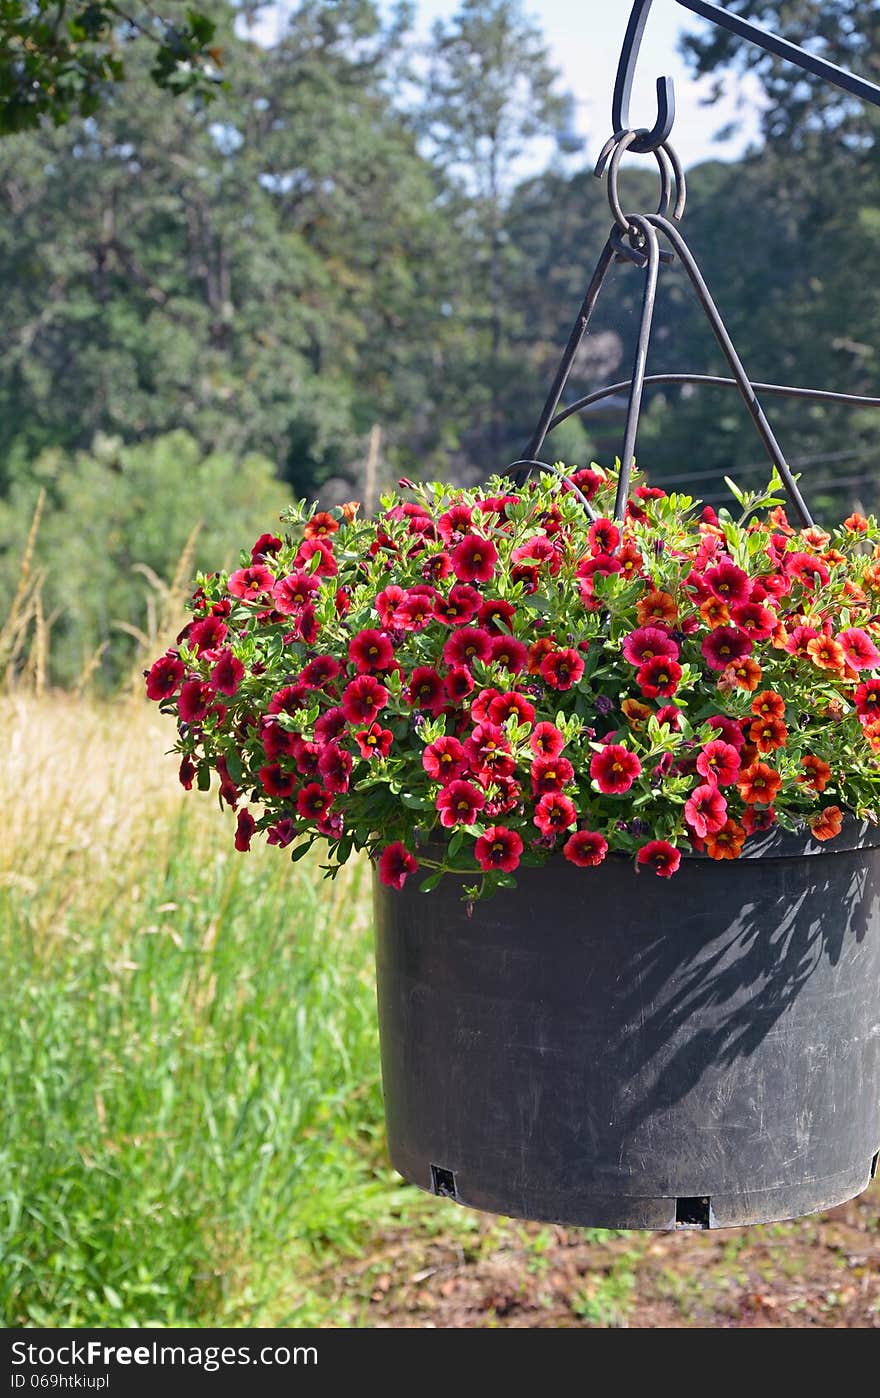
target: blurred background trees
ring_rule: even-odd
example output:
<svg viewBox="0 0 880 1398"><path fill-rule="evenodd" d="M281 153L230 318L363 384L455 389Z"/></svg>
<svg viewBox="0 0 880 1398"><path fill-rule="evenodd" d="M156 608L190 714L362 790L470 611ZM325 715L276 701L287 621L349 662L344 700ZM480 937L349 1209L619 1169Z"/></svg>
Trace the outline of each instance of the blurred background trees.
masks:
<svg viewBox="0 0 880 1398"><path fill-rule="evenodd" d="M195 547L200 563L216 563L262 529L291 492L328 501L364 496L369 452L379 487L402 473L476 481L516 457L527 439L610 221L604 191L590 170L604 130L581 153L565 137L567 107L538 26L517 0L468 1L420 47L408 8L360 0L302 0L271 44L249 27L267 6L205 0L196 5L123 6L139 28L107 5L57 5L75 27L30 39L28 63L51 65L37 89L22 76L22 26L45 23L50 6L0 3L0 126L10 134L0 144L0 581L10 590L39 488L47 490L42 534L55 680L71 683L98 648L108 685L130 666L148 619L150 585L137 563L168 579L197 519L205 523ZM690 171L686 230L752 376L879 394L880 115L705 26L688 45L695 69L723 84L744 64L754 65L765 91L762 144L736 162L708 161ZM717 501L723 473L757 480L767 469L736 397L722 390L653 389L639 450L653 477ZM877 414L774 402L772 418L821 515L853 501L876 505ZM880 16L868 0L801 0L783 5L731 0L732 7L877 80ZM573 376L571 396L628 375L641 279L631 266L617 267ZM651 369L715 370L719 355L679 270L664 271ZM547 444L548 459L611 461L620 446L622 404L615 400L564 426ZM655 202L656 176L633 159L624 178L633 203ZM52 62L74 76L53 84Z"/></svg>

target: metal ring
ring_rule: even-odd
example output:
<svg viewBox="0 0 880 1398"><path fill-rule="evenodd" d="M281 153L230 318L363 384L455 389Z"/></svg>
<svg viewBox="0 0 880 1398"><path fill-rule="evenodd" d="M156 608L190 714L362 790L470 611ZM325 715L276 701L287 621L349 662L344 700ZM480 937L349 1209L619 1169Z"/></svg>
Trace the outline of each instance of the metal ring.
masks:
<svg viewBox="0 0 880 1398"><path fill-rule="evenodd" d="M631 236L635 230L621 203L618 188L619 169L624 153L647 133L640 130L617 133L606 142L600 155L594 172L597 177L602 177L610 156L607 181L607 191L610 205L617 227L624 235ZM686 203L686 177L678 155L668 143L664 142L652 152L658 165L661 181L660 201L657 212L658 216L666 217L671 212L673 183L675 190L675 203L670 215L676 222L682 217Z"/></svg>

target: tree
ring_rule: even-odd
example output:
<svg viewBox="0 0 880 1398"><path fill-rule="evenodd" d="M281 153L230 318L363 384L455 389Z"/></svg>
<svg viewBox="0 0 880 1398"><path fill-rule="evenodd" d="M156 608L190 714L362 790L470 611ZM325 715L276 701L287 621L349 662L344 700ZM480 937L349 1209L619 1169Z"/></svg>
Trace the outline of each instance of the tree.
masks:
<svg viewBox="0 0 880 1398"><path fill-rule="evenodd" d="M211 18L197 9L174 4L174 12L159 13L148 0L57 0L0 0L0 135L37 127L43 117L60 126L73 115L88 116L97 112L107 85L122 82L126 75L125 49L136 40L152 49L151 77L157 86L171 93L192 92L209 101L219 77L221 53L214 45L215 26Z"/></svg>

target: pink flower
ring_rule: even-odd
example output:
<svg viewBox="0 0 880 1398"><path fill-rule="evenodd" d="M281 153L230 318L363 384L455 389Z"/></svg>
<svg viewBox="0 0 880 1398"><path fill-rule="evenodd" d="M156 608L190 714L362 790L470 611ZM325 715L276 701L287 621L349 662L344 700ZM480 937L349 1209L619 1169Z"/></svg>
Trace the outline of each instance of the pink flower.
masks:
<svg viewBox="0 0 880 1398"><path fill-rule="evenodd" d="M274 585L274 579L270 570L265 565L256 564L233 572L229 578L228 585L228 591L234 596L245 599L252 600L258 599L265 593L271 593Z"/></svg>
<svg viewBox="0 0 880 1398"><path fill-rule="evenodd" d="M692 793L685 806L685 821L700 839L705 839L708 834L714 834L723 827L727 819L727 804L717 786L712 784L706 784L697 787Z"/></svg>
<svg viewBox="0 0 880 1398"><path fill-rule="evenodd" d="M410 874L415 873L419 866L416 859L399 840L384 848L379 861L379 880L386 886L401 890Z"/></svg>
<svg viewBox="0 0 880 1398"><path fill-rule="evenodd" d="M855 670L874 669L880 664L880 652L865 631L859 628L851 628L841 632L837 639L851 668Z"/></svg>
<svg viewBox="0 0 880 1398"><path fill-rule="evenodd" d="M737 748L722 740L714 740L706 745L697 758L696 769L705 779L708 784L721 787L735 783L739 775L741 765Z"/></svg>

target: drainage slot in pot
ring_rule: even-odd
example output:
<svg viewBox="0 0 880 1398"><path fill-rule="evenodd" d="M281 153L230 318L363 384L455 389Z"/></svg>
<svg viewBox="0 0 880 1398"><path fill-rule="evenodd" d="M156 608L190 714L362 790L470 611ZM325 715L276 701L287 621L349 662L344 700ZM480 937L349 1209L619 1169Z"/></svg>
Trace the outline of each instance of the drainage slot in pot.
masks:
<svg viewBox="0 0 880 1398"><path fill-rule="evenodd" d="M709 1197L679 1197L676 1201L676 1209L675 1224L677 1228L709 1229L711 1225L710 1218L711 1210Z"/></svg>
<svg viewBox="0 0 880 1398"><path fill-rule="evenodd" d="M873 1180L877 1177L878 1169L878 1162L880 1162L880 1151L874 1155L871 1166L871 1179Z"/></svg>
<svg viewBox="0 0 880 1398"><path fill-rule="evenodd" d="M431 1172L432 1192L438 1196L458 1200L454 1171L431 1164Z"/></svg>

